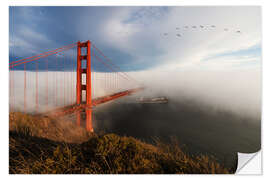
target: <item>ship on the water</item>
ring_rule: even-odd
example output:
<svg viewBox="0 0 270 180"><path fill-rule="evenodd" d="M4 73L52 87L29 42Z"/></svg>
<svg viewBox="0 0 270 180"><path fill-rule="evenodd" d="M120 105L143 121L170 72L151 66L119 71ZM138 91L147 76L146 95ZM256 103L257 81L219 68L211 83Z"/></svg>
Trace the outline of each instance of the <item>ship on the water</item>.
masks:
<svg viewBox="0 0 270 180"><path fill-rule="evenodd" d="M149 98L141 97L137 99L137 102L140 103L144 104L148 103L159 104L163 104L168 103L168 98L164 97Z"/></svg>

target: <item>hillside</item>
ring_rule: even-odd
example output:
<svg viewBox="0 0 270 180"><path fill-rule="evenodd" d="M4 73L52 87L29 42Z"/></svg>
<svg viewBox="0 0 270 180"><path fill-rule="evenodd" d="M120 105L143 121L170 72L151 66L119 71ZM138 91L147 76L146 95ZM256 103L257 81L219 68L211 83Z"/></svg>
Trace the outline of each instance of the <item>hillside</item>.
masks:
<svg viewBox="0 0 270 180"><path fill-rule="evenodd" d="M181 174L220 173L234 173L224 168L211 157L202 155L190 157L180 149L177 140L173 139L170 143L164 143L156 139L154 144L148 144L132 137L119 136L115 134L92 134L68 121L61 119L55 119L38 115L26 115L19 113L10 113L9 150L9 172L12 174L69 174L130 174L165 174L173 174L177 173Z"/></svg>

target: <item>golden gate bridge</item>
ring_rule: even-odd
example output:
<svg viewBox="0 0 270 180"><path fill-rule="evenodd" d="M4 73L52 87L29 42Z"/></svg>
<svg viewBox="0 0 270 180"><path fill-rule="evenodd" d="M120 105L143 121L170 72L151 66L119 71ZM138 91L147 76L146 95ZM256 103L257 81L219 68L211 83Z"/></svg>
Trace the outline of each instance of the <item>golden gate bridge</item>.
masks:
<svg viewBox="0 0 270 180"><path fill-rule="evenodd" d="M49 116L58 117L66 116L72 114L76 115L76 122L79 127L84 119L86 130L93 132L92 117L92 112L93 108L102 104L137 92L143 89L142 85L112 62L96 45L89 40L85 42L79 42L71 44L26 58L10 61L9 66L9 86L10 112L19 112L39 114L44 114ZM83 111L86 116L81 116Z"/></svg>

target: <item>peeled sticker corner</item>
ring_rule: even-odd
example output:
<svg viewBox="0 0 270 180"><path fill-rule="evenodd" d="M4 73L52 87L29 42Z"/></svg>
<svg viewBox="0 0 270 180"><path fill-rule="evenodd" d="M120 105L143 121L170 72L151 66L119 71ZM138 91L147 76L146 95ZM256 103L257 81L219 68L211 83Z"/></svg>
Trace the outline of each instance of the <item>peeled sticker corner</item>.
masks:
<svg viewBox="0 0 270 180"><path fill-rule="evenodd" d="M261 159L261 151L257 151L259 152L251 153L237 153L238 157L238 162L237 167L236 174L251 175L260 175L262 174Z"/></svg>

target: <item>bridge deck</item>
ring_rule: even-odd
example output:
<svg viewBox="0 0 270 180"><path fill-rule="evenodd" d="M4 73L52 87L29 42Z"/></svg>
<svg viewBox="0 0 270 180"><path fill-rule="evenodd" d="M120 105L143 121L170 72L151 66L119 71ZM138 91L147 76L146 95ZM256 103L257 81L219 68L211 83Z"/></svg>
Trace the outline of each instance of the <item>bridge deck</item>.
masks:
<svg viewBox="0 0 270 180"><path fill-rule="evenodd" d="M55 109L55 110L44 113L45 114L51 116L63 116L77 112L83 111L87 107L85 103L78 105L76 104L70 105ZM97 98L92 100L92 106L97 106L104 103L117 99L124 96L133 94L134 93L144 89L145 88L135 88L137 89L132 89L120 92L105 96Z"/></svg>

